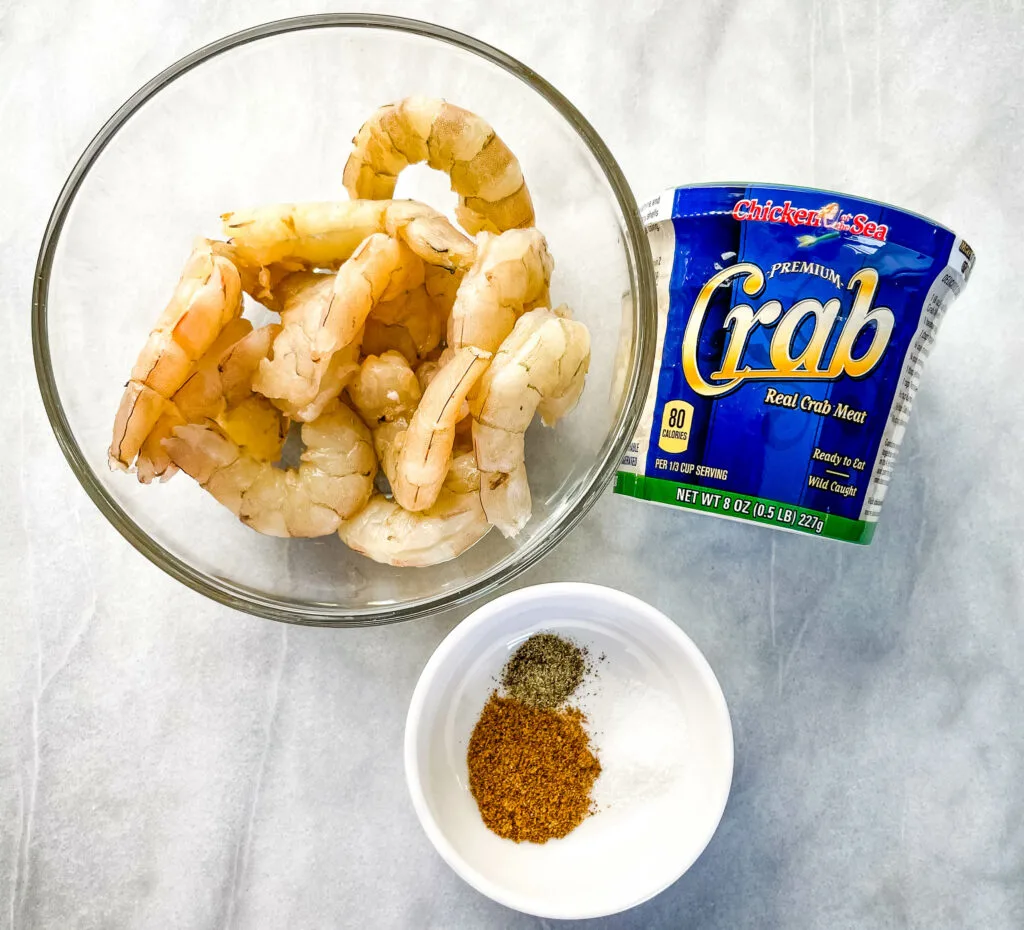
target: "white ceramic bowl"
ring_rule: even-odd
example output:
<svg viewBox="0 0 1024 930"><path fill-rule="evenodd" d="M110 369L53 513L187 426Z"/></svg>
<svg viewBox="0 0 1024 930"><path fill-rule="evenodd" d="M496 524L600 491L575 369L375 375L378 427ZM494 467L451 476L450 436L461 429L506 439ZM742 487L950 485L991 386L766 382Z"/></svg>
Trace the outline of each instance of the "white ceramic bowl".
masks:
<svg viewBox="0 0 1024 930"><path fill-rule="evenodd" d="M510 908L546 918L594 918L628 909L659 893L685 873L706 847L721 820L731 785L733 762L732 730L726 703L713 671L692 641L664 614L634 597L601 586L559 582L523 589L496 599L473 613L443 641L426 665L414 692L406 724L405 769L413 804L426 833L446 862L475 889ZM603 770L592 795L599 810L565 838L541 845L503 840L485 828L468 787L467 746L473 727L511 652L529 635L542 631L558 632L587 647L597 672L581 688L580 706L584 711Z"/></svg>

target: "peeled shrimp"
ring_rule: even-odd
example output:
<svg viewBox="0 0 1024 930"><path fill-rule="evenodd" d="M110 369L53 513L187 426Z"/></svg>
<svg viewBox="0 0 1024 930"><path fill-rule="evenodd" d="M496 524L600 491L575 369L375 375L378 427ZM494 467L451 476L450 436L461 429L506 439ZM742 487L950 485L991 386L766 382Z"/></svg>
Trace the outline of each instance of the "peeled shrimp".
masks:
<svg viewBox="0 0 1024 930"><path fill-rule="evenodd" d="M403 416L395 419L380 422L371 430L380 470L387 479L389 487L393 489L397 481L396 474L397 460L401 441L409 426L409 419Z"/></svg>
<svg viewBox="0 0 1024 930"><path fill-rule="evenodd" d="M240 276L233 263L216 253L208 240L199 240L191 253L173 296L150 335L132 370L115 418L109 461L112 468L128 469L133 463L143 443L167 409L167 402L188 378L197 360L207 352L228 323L240 315L242 309ZM141 481L151 480L153 474L145 468L138 476Z"/></svg>
<svg viewBox="0 0 1024 930"><path fill-rule="evenodd" d="M548 303L548 285L554 265L542 233L535 229L506 231L497 237L484 232L479 235L477 261L465 277L459 289L448 321L447 338L449 348L456 349L469 344L493 354L511 331L517 319L523 312Z"/></svg>
<svg viewBox="0 0 1024 930"><path fill-rule="evenodd" d="M227 403L220 367L222 362L240 343L251 344L253 331L252 323L242 318L236 318L228 323L208 350L194 363L190 374L183 384L171 397L173 404L185 419L192 421L208 418L214 419L222 413ZM233 386L233 400L242 400L242 385ZM238 357L246 355L244 347ZM236 362L232 367L233 371L238 367Z"/></svg>
<svg viewBox="0 0 1024 930"><path fill-rule="evenodd" d="M348 393L356 409L371 429L380 469L392 485L395 481L398 439L408 428L410 420L422 396L419 381L405 358L398 352L387 352L379 356L367 356L360 367L358 375L349 386Z"/></svg>
<svg viewBox="0 0 1024 930"><path fill-rule="evenodd" d="M280 308L282 326L277 327L272 345L259 362L253 381L255 389L271 399L292 418L304 422L315 420L331 400L337 397L358 371L361 337L358 331L346 346L321 363L312 361L312 339L334 295L336 276L332 274L299 271L289 275L280 282L273 292L273 300ZM308 388L305 378L314 378L315 390L305 390L297 401L286 395L282 386L292 382L285 373L289 363L294 364L294 377L303 376L303 385Z"/></svg>
<svg viewBox="0 0 1024 930"><path fill-rule="evenodd" d="M212 345L199 359L188 378L168 401L160 418L142 443L135 465L140 480L149 481L156 477L167 480L177 469L164 448L163 441L174 433L175 428L184 424L214 420L244 451L268 463L280 458L288 430L288 418L264 397L253 392L252 381L256 367L269 350L270 343L279 326L267 326L254 331L250 322L239 318L226 325Z"/></svg>
<svg viewBox="0 0 1024 930"><path fill-rule="evenodd" d="M164 402L154 424L140 446L135 463L136 476L139 482L148 484L157 479L163 482L169 480L178 470L163 448L162 441L172 435L175 428L187 422L177 411L173 405Z"/></svg>
<svg viewBox="0 0 1024 930"><path fill-rule="evenodd" d="M341 523L338 532L341 539L351 548L376 561L398 567L423 567L442 563L458 556L482 538L490 529L477 491L457 492L443 486L433 506L425 510L413 513L404 509L395 501L378 494L354 517Z"/></svg>
<svg viewBox="0 0 1024 930"><path fill-rule="evenodd" d="M178 425L214 420L240 448L261 461L275 461L279 458L288 429L288 418L267 399L252 390L252 380L259 362L265 358L280 326L273 324L254 330L250 321L238 318L228 324L213 345L196 363L191 375L165 406L165 410L141 447L136 465L141 481L160 476L165 480L177 470L163 446L163 440L171 437Z"/></svg>
<svg viewBox="0 0 1024 930"><path fill-rule="evenodd" d="M438 266L424 265L424 284L393 300L382 303L372 310L366 322L363 341L363 354L381 354L392 350L401 352L413 366L438 350L444 340L448 321L458 285L464 275L460 272L450 272Z"/></svg>
<svg viewBox="0 0 1024 930"><path fill-rule="evenodd" d="M458 494L479 491L481 478L474 449L470 438L467 445L460 445L460 439L456 440L456 446L453 452L452 462L444 481L443 488Z"/></svg>
<svg viewBox="0 0 1024 930"><path fill-rule="evenodd" d="M266 266L252 260L251 256L242 252L233 243L213 240L211 244L214 254L224 258L234 264L239 273L242 290L270 309L280 311L280 306L275 300L274 293L282 279L293 273L294 269L281 264Z"/></svg>
<svg viewBox="0 0 1024 930"><path fill-rule="evenodd" d="M275 341L271 357L260 364L255 383L257 390L276 401L285 408L300 411L315 400L321 392L322 383L335 353L352 345L374 306L423 283L423 264L405 244L384 234L373 234L363 242L337 273L329 293L305 306L286 321L281 333Z"/></svg>
<svg viewBox="0 0 1024 930"><path fill-rule="evenodd" d="M451 359L438 370L428 385L406 431L397 441L399 447L392 490L398 503L408 511L422 511L433 505L442 486L450 465L460 407L489 364L490 354L470 346L455 351Z"/></svg>
<svg viewBox="0 0 1024 930"><path fill-rule="evenodd" d="M589 332L584 325L544 308L524 313L501 346L470 403L473 420L473 440L481 476L481 502L488 520L507 537L516 536L531 517L532 503L526 471L524 434L535 412L539 412L545 425L551 425L575 405L582 390L590 358Z"/></svg>
<svg viewBox="0 0 1024 930"><path fill-rule="evenodd" d="M450 271L440 266L428 264L425 269L425 278L424 287L435 307L436 312L446 321L452 310L458 289L465 275L461 270Z"/></svg>
<svg viewBox="0 0 1024 930"><path fill-rule="evenodd" d="M258 365L268 354L270 347L280 328L276 323L255 330L234 344L221 359L218 368L220 387L224 400L224 409L216 419L225 432L245 451L261 461L273 462L279 458L288 432L289 420L271 401L254 391L252 384ZM193 422L198 418L190 417Z"/></svg>
<svg viewBox="0 0 1024 930"><path fill-rule="evenodd" d="M393 197L398 174L409 165L425 161L431 167L449 174L452 190L460 195L455 217L471 235L484 230L495 232L535 225L531 198L518 161L488 123L473 113L439 99L411 97L378 109L361 128L353 141L355 147L345 166L343 180L350 197L380 199Z"/></svg>
<svg viewBox="0 0 1024 930"><path fill-rule="evenodd" d="M223 214L223 229L230 242L218 248L246 270L246 290L269 305L273 305L275 284L287 272L322 268L336 269L351 256L364 240L377 232L400 238L424 261L452 270L469 268L475 257L474 244L441 214L425 204L409 200L354 200L350 201L274 204Z"/></svg>
<svg viewBox="0 0 1024 930"><path fill-rule="evenodd" d="M447 314L440 302L432 299L424 285L420 285L394 300L383 302L373 308L368 321L379 322L390 329L398 327L407 332L416 355L409 361L415 362L425 357L442 343L446 331Z"/></svg>
<svg viewBox="0 0 1024 930"><path fill-rule="evenodd" d="M440 369L441 365L439 361L431 360L425 360L418 365L415 369L416 377L422 391L425 391Z"/></svg>
<svg viewBox="0 0 1024 930"><path fill-rule="evenodd" d="M415 341L408 329L398 324L385 324L371 316L367 320L364 328L362 340L362 352L367 355L381 355L391 352L397 352L413 365L419 357Z"/></svg>
<svg viewBox="0 0 1024 930"><path fill-rule="evenodd" d="M350 343L373 309L383 303L397 299L423 283L423 264L408 247L398 240L384 234L374 234L364 242L338 272L332 294L320 317L318 330L313 340L314 352L318 358Z"/></svg>
<svg viewBox="0 0 1024 930"><path fill-rule="evenodd" d="M372 428L375 424L411 417L421 399L421 389L415 374L405 358L398 352L388 352L378 356L368 355L359 367L359 371L348 388L350 398L364 421Z"/></svg>
<svg viewBox="0 0 1024 930"><path fill-rule="evenodd" d="M284 470L250 456L217 426L210 424L185 424L163 443L173 461L246 524L264 534L282 537L316 537L334 532L342 522L362 510L371 496L377 466L369 431L354 412L335 399L318 419L302 426L302 439L305 445L298 468Z"/></svg>
<svg viewBox="0 0 1024 930"><path fill-rule="evenodd" d="M365 509L339 527L339 535L349 546L376 561L397 566L428 566L455 558L485 535L490 528L479 500L480 476L472 446L456 448L449 469L435 503L428 509L413 514L382 495L375 495ZM408 425L400 418L382 423L373 431L383 470L387 471L386 459L395 437Z"/></svg>
<svg viewBox="0 0 1024 930"><path fill-rule="evenodd" d="M187 422L217 417L223 413L226 405L218 367L221 360L236 342L247 337L252 331L252 323L237 317L227 324L207 350L192 366L192 372L181 387L162 406L162 412L140 446L135 465L138 479L145 484L157 478L166 481L177 471L162 445L162 441L173 434L173 429Z"/></svg>

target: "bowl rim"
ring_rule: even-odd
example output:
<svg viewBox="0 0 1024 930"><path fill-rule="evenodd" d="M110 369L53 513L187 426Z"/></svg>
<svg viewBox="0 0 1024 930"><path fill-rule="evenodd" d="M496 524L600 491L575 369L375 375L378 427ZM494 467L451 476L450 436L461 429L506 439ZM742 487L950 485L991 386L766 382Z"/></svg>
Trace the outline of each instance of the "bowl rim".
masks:
<svg viewBox="0 0 1024 930"><path fill-rule="evenodd" d="M532 69L496 48L473 37L436 24L392 15L329 13L279 19L238 31L204 46L178 60L147 82L113 113L88 144L67 178L49 217L38 254L33 285L31 325L35 371L46 414L61 451L87 495L120 534L156 566L186 586L226 606L269 619L300 624L326 626L372 626L409 619L444 610L484 595L530 568L573 529L609 487L618 464L639 423L643 401L653 371L656 322L654 268L636 201L617 162L592 126L564 96ZM625 235L624 244L633 298L632 365L619 409L618 430L605 445L591 479L574 505L558 518L548 532L487 569L479 577L455 591L423 597L400 604L378 604L364 610L326 603L302 603L260 592L200 570L150 537L114 499L87 461L73 433L60 400L50 357L47 311L50 276L58 242L71 205L90 168L123 125L151 98L173 81L209 59L249 43L278 35L320 28L357 28L399 32L437 41L471 53L509 73L536 91L568 122L598 162L622 213Z"/></svg>
<svg viewBox="0 0 1024 930"><path fill-rule="evenodd" d="M631 909L655 897L680 879L703 854L720 825L730 796L735 763L735 743L730 712L718 678L701 650L677 623L659 609L635 596L613 588L585 582L554 582L525 587L503 595L479 607L447 635L427 661L415 686L407 715L403 746L403 757L407 788L419 822L436 850L457 875L482 894L512 909L546 919L584 919L608 916ZM483 875L459 854L444 834L430 810L420 776L417 747L426 700L451 654L480 627L489 624L498 616L532 602L571 602L583 597L612 601L633 622L653 627L673 641L693 668L715 707L729 749L722 789L717 795L714 816L709 829L701 838L692 857L681 861L671 878L610 910L567 910L539 908L523 896L509 892Z"/></svg>

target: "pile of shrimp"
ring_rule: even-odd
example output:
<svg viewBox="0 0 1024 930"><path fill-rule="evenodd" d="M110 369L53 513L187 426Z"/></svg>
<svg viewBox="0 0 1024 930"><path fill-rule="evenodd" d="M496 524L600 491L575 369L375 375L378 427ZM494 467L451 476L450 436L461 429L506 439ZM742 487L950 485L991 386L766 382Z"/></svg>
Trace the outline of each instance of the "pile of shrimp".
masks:
<svg viewBox="0 0 1024 930"><path fill-rule="evenodd" d="M315 537L336 533L350 548L374 560L397 566L428 566L459 556L494 527L514 538L531 518L532 504L523 437L536 412L551 427L577 404L591 357L588 330L563 306L551 309L549 286L554 266L517 159L484 119L442 100L414 97L378 109L359 130L342 177L350 200L269 205L222 215L224 240L197 239L173 295L132 368L114 423L109 463L148 483L183 471L245 524L262 533L284 537ZM435 209L417 201L392 199L399 172L418 161L448 174L459 199L455 214L461 230ZM279 462L289 430L298 430L304 449L294 468ZM244 294L278 318L259 328L243 316Z"/></svg>

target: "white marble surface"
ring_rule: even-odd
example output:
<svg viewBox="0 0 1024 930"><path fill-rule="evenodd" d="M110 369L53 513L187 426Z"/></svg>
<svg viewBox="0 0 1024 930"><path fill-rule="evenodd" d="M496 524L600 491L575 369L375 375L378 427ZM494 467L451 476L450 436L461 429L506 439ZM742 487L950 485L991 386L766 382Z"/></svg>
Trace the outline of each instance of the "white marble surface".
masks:
<svg viewBox="0 0 1024 930"><path fill-rule="evenodd" d="M733 712L738 751L734 790L722 827L694 869L652 903L594 926L650 928L1019 928L1024 925L1024 668L1022 436L1020 243L1024 19L1019 4L938 2L524 3L351 4L438 20L498 45L540 71L580 106L617 155L638 197L684 181L756 178L825 186L890 200L941 219L970 238L980 258L969 288L949 316L924 383L876 543L862 550L649 507L607 495L578 530L523 581L594 579L645 597L677 618L716 667ZM0 360L7 375L0 515L0 928L532 927L542 923L488 902L449 872L420 831L406 797L400 751L405 710L418 670L460 614L364 632L291 628L231 612L184 590L134 552L101 518L64 465L37 396L28 336L32 268L47 214L72 163L106 116L146 79L193 48L249 24L324 7L314 3L83 0L47 4L8 0L0 6Z"/></svg>

